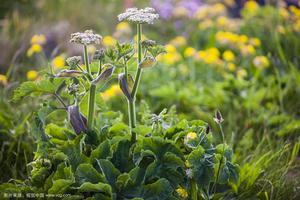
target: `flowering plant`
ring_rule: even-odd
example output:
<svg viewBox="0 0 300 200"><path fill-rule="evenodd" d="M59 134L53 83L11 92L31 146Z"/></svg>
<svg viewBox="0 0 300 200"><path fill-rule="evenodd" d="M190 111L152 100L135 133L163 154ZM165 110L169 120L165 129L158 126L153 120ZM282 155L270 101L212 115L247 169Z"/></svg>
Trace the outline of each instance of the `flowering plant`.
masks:
<svg viewBox="0 0 300 200"><path fill-rule="evenodd" d="M132 76L129 69L133 63L135 51L134 45L130 43L117 44L106 49L98 49L93 56L94 62L90 62L90 57L88 53L88 45L101 43L102 36L89 31L72 34L70 42L76 43L83 46L84 65L82 65L80 55L66 58L67 68L57 71L51 68L39 80L24 82L15 92L13 101L18 101L29 96L43 95L57 99L58 104L50 98L45 99L43 106L35 113L33 131L38 146L34 160L30 165L32 170L28 182L12 184L8 184L4 191L16 190L21 191L37 191L49 194L69 193L71 198L118 199L198 199L202 198L209 199L217 193L221 192L220 188L238 180L238 166L232 163L232 150L226 144L222 128L223 144L217 146L213 140L211 130L208 124L200 120L188 121L184 119L180 120L171 108L168 112L165 108L159 115L152 114L146 105L142 115L142 123L138 124L136 118L136 109L135 100L141 78L142 70L154 66L157 56L165 50L153 40L141 40L142 24L146 23L150 24L159 17L151 7L140 10L133 8L118 16L120 20L127 20L137 23L137 50L136 75ZM105 112L97 102L102 99L98 92L103 90L118 77L120 89L128 101L128 112L129 126L125 125L121 114L110 111ZM223 120L219 110L216 115L216 122L221 126Z"/></svg>

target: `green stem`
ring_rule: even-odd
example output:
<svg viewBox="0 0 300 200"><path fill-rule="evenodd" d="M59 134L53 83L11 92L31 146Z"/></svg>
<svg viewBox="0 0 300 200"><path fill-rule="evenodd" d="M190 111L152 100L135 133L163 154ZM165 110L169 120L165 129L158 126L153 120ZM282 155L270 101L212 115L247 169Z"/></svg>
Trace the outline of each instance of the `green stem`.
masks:
<svg viewBox="0 0 300 200"><path fill-rule="evenodd" d="M193 180L191 180L191 200L197 200L197 186L195 181Z"/></svg>
<svg viewBox="0 0 300 200"><path fill-rule="evenodd" d="M221 123L218 123L221 133L223 146L222 153L222 155L220 156L222 156L218 167L216 179L214 184L212 188L214 195L216 191L216 185L219 179L221 167L223 160L225 149L225 138L223 130Z"/></svg>
<svg viewBox="0 0 300 200"><path fill-rule="evenodd" d="M142 51L141 40L142 30L142 26L141 24L137 24L137 36L138 36L137 40L137 44L138 52L137 50L138 55L137 64L137 70L136 74L132 91L131 96L132 94L133 100L128 102L129 116L129 120L131 136L132 136L131 139L134 144L136 141L136 133L133 132L133 128L137 127L136 126L136 120L135 101L136 95L140 81L142 72L142 70L139 66L140 61L141 63L142 57ZM127 69L125 68L126 71L125 72L126 74Z"/></svg>
<svg viewBox="0 0 300 200"><path fill-rule="evenodd" d="M128 62L124 61L124 66L125 64L124 71L125 75L127 82L128 80L128 68L127 63Z"/></svg>
<svg viewBox="0 0 300 200"><path fill-rule="evenodd" d="M94 112L95 102L96 86L95 84L91 84L89 96L88 107L88 116L87 123L89 128L91 129L93 125L94 117Z"/></svg>
<svg viewBox="0 0 300 200"><path fill-rule="evenodd" d="M98 72L97 76L99 76L101 74L102 70L102 63L100 59L99 61Z"/></svg>
<svg viewBox="0 0 300 200"><path fill-rule="evenodd" d="M84 45L84 57L86 68L88 73L91 74L90 66L89 65L89 61L88 54L87 45Z"/></svg>
<svg viewBox="0 0 300 200"><path fill-rule="evenodd" d="M135 78L134 85L132 91L132 96L135 97L137 92L138 87L139 85L142 72L142 70L139 66L140 63L142 59L142 53L141 40L142 30L142 26L141 24L137 24L137 33L138 37L137 41L138 55L137 68L137 72Z"/></svg>
<svg viewBox="0 0 300 200"><path fill-rule="evenodd" d="M131 140L134 144L136 140L136 134L133 130L136 126L136 121L135 104L135 100L130 101L129 99L128 102L128 115L130 128L131 136Z"/></svg>

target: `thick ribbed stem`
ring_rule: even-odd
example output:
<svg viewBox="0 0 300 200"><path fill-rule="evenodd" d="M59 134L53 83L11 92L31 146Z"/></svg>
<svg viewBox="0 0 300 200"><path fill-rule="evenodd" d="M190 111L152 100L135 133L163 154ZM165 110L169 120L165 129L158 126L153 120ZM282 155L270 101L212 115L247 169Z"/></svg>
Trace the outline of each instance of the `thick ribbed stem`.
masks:
<svg viewBox="0 0 300 200"><path fill-rule="evenodd" d="M133 99L132 101L128 100L128 113L129 123L131 135L131 141L134 143L136 140L136 134L133 130L136 126L135 106L135 102Z"/></svg>
<svg viewBox="0 0 300 200"><path fill-rule="evenodd" d="M86 67L88 73L91 74L90 66L89 65L89 61L88 54L87 45L84 45L84 59Z"/></svg>
<svg viewBox="0 0 300 200"><path fill-rule="evenodd" d="M132 96L135 97L137 92L140 81L141 76L142 72L142 70L139 66L140 62L141 64L142 56L142 51L141 40L142 30L142 26L141 24L137 24L137 34L138 38L137 40L137 44L138 52L137 50L138 55L137 66L137 70L135 78L134 85L132 91Z"/></svg>
<svg viewBox="0 0 300 200"><path fill-rule="evenodd" d="M95 102L96 86L95 84L91 84L90 90L89 92L88 109L88 118L87 120L88 126L91 130L92 129L94 118L94 112Z"/></svg>
<svg viewBox="0 0 300 200"><path fill-rule="evenodd" d="M141 24L137 24L137 50L138 55L137 64L137 70L135 78L133 87L132 92L131 94L133 99L132 101L128 101L129 116L129 120L131 136L131 140L133 143L136 142L136 134L133 130L136 126L136 118L135 101L136 95L140 81L142 72L142 70L139 66L140 62L141 64L142 56L142 45L141 47L142 26ZM126 78L128 78L127 75Z"/></svg>
<svg viewBox="0 0 300 200"><path fill-rule="evenodd" d="M195 181L193 180L191 180L191 200L197 200L197 186Z"/></svg>

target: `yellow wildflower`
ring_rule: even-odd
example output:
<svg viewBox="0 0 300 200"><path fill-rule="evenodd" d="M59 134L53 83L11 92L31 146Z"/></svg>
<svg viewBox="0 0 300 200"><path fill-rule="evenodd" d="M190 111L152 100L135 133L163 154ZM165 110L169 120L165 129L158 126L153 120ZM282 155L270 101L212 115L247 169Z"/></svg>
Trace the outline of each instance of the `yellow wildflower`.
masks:
<svg viewBox="0 0 300 200"><path fill-rule="evenodd" d="M243 43L247 43L248 41L248 37L245 35L240 35L238 39L239 41L239 42L243 44Z"/></svg>
<svg viewBox="0 0 300 200"><path fill-rule="evenodd" d="M259 7L258 3L256 1L252 0L248 1L244 4L244 9L246 9L248 11L252 12L256 11Z"/></svg>
<svg viewBox="0 0 300 200"><path fill-rule="evenodd" d="M293 25L293 29L296 31L300 31L300 19L297 19L295 23Z"/></svg>
<svg viewBox="0 0 300 200"><path fill-rule="evenodd" d="M279 7L279 15L284 19L288 19L290 14L289 15L289 11L285 8L281 7L280 9Z"/></svg>
<svg viewBox="0 0 300 200"><path fill-rule="evenodd" d="M221 44L225 44L223 45L230 44L234 44L238 42L240 38L239 37L237 34L230 32L218 31L220 32L217 32L215 36L217 41Z"/></svg>
<svg viewBox="0 0 300 200"><path fill-rule="evenodd" d="M235 71L236 67L236 65L235 64L230 62L230 63L227 64L227 67L229 71Z"/></svg>
<svg viewBox="0 0 300 200"><path fill-rule="evenodd" d="M176 47L175 46L171 44L167 44L165 47L166 52L169 53L176 53Z"/></svg>
<svg viewBox="0 0 300 200"><path fill-rule="evenodd" d="M101 93L101 95L104 101L107 101L116 96L118 96L122 94L122 92L118 84L116 84L112 85L109 89L108 88L105 92Z"/></svg>
<svg viewBox="0 0 300 200"><path fill-rule="evenodd" d="M216 47L212 47L206 50L209 54L215 55L213 56L219 57L220 56L220 52Z"/></svg>
<svg viewBox="0 0 300 200"><path fill-rule="evenodd" d="M235 60L235 56L233 52L229 50L228 50L224 51L224 52L222 56L225 61L230 62L234 61Z"/></svg>
<svg viewBox="0 0 300 200"><path fill-rule="evenodd" d="M181 36L179 36L175 37L173 40L172 39L170 43L175 46L185 46L186 45L186 41L185 37Z"/></svg>
<svg viewBox="0 0 300 200"><path fill-rule="evenodd" d="M256 46L256 47L261 45L261 43L260 39L256 38L251 38L249 41L250 44L254 46Z"/></svg>
<svg viewBox="0 0 300 200"><path fill-rule="evenodd" d="M180 197L184 199L188 198L188 194L186 190L182 187L180 187L176 189L176 191Z"/></svg>
<svg viewBox="0 0 300 200"><path fill-rule="evenodd" d="M289 10L298 18L300 18L300 9L299 9L295 6L291 5L293 6L289 6Z"/></svg>
<svg viewBox="0 0 300 200"><path fill-rule="evenodd" d="M228 18L224 16L221 16L217 18L216 22L219 27L227 27L229 23L229 19Z"/></svg>
<svg viewBox="0 0 300 200"><path fill-rule="evenodd" d="M64 57L60 55L61 56L56 56L52 61L52 66L55 68L63 68L65 66L65 62Z"/></svg>
<svg viewBox="0 0 300 200"><path fill-rule="evenodd" d="M276 29L278 33L283 34L283 36L286 32L286 30L284 26L280 25L278 25Z"/></svg>
<svg viewBox="0 0 300 200"><path fill-rule="evenodd" d="M38 72L34 70L31 70L26 73L27 79L32 81L37 79L38 75Z"/></svg>
<svg viewBox="0 0 300 200"><path fill-rule="evenodd" d="M263 56L256 56L253 61L253 63L255 67L260 69L269 67L270 63L267 57Z"/></svg>
<svg viewBox="0 0 300 200"><path fill-rule="evenodd" d="M198 28L202 30L205 29L211 28L213 25L213 21L210 19L207 19L203 20L203 21L199 23Z"/></svg>
<svg viewBox="0 0 300 200"><path fill-rule="evenodd" d="M177 52L173 52L175 53L169 53L163 54L163 62L166 64L171 65L179 61L181 57L180 56Z"/></svg>
<svg viewBox="0 0 300 200"><path fill-rule="evenodd" d="M113 37L109 36L105 36L103 39L103 44L108 47L114 46L116 43L116 41Z"/></svg>
<svg viewBox="0 0 300 200"><path fill-rule="evenodd" d="M2 85L6 85L8 81L7 82L7 77L4 75L0 74L0 84Z"/></svg>
<svg viewBox="0 0 300 200"><path fill-rule="evenodd" d="M226 7L221 3L215 3L217 4L213 4L211 10L212 11L213 11L216 16L221 15L225 13L226 13Z"/></svg>
<svg viewBox="0 0 300 200"><path fill-rule="evenodd" d="M187 57L192 57L196 52L196 50L192 47L187 47L184 51L184 56Z"/></svg>
<svg viewBox="0 0 300 200"><path fill-rule="evenodd" d="M126 31L131 31L131 30L130 26L128 22L119 22L121 23L117 24L116 29L117 31L121 31L124 32L122 31L128 32Z"/></svg>
<svg viewBox="0 0 300 200"><path fill-rule="evenodd" d="M237 73L237 77L240 79L242 79L246 77L247 77L247 71L244 69L238 69L236 73Z"/></svg>
<svg viewBox="0 0 300 200"><path fill-rule="evenodd" d="M33 44L27 51L27 56L30 57L34 54L36 53L40 53L42 50L42 46L39 44Z"/></svg>
<svg viewBox="0 0 300 200"><path fill-rule="evenodd" d="M202 50L197 53L197 57L195 57L202 61L206 63L206 64L210 64L217 63L219 60L219 55L220 53L218 49L214 47L212 48L210 48L206 50Z"/></svg>
<svg viewBox="0 0 300 200"><path fill-rule="evenodd" d="M46 39L45 35L41 34L37 35L32 36L31 40L31 44L40 44L41 45L45 44L46 40Z"/></svg>
<svg viewBox="0 0 300 200"><path fill-rule="evenodd" d="M201 6L201 8L200 6L196 12L195 11L194 17L199 20L203 20L207 18L208 18L209 12L210 14L209 6Z"/></svg>
<svg viewBox="0 0 300 200"><path fill-rule="evenodd" d="M255 49L254 46L250 45L241 45L240 48L242 55L246 56L251 55L253 55L255 53Z"/></svg>
<svg viewBox="0 0 300 200"><path fill-rule="evenodd" d="M197 134L194 132L189 132L186 136L186 138L189 142L189 140L193 140L197 138Z"/></svg>

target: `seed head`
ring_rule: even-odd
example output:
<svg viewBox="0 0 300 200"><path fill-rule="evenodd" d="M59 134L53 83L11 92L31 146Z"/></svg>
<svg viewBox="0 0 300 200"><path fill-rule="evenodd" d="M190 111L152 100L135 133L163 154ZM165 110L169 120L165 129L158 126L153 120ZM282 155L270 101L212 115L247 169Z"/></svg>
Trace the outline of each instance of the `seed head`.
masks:
<svg viewBox="0 0 300 200"><path fill-rule="evenodd" d="M148 7L147 7L143 9L139 9L135 7L133 8L128 8L125 12L118 15L118 16L119 21L128 21L136 23L144 24L145 23L149 24L153 24L155 20L159 18L159 16L156 12L154 8Z"/></svg>
<svg viewBox="0 0 300 200"><path fill-rule="evenodd" d="M94 34L92 30L86 30L85 32L81 33L79 32L71 34L71 37L70 42L72 43L76 43L85 45L94 44L99 44L103 37L98 34Z"/></svg>
<svg viewBox="0 0 300 200"><path fill-rule="evenodd" d="M218 124L221 124L224 120L222 116L220 111L218 109L215 113L214 121Z"/></svg>

